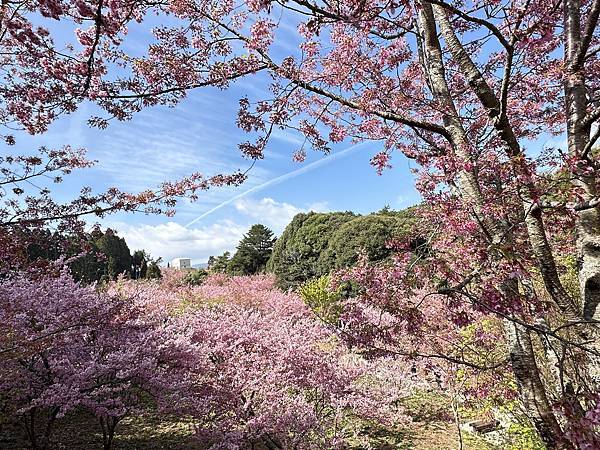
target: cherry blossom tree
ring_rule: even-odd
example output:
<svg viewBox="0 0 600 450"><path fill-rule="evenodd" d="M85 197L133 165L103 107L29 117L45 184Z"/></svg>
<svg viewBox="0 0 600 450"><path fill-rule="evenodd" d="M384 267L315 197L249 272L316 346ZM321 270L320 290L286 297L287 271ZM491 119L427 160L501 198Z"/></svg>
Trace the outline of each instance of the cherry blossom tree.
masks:
<svg viewBox="0 0 600 450"><path fill-rule="evenodd" d="M196 200L198 191L205 190L212 186L219 186L237 184L243 181L244 175L240 173L227 176L219 175L207 178L198 173L174 182L165 182L155 190L148 190L135 194L128 193L112 188L103 193L93 194L91 187L83 187L78 197L67 203L57 203L53 198L51 188L53 184L61 183L64 176L70 174L77 169L88 168L95 163L86 158L84 149L73 149L68 146L58 150L48 149L43 147L33 154L7 155L0 158L0 198L3 202L0 208L0 228L5 229L15 225L38 226L47 222L59 222L62 229L73 229L79 219L86 216L101 217L112 212L122 211L171 214L180 196Z"/></svg>
<svg viewBox="0 0 600 450"><path fill-rule="evenodd" d="M282 292L276 288L274 276L241 276L231 277L221 274L210 275L201 285L193 286L183 283L180 271L166 271L162 283L151 288L129 281L117 286L123 295L140 298L146 311L168 311L173 320L172 327L181 338L180 375L174 380L180 387L163 396L161 403L163 410L172 414L184 413L196 419L197 437L205 448L247 448L261 444L271 448L330 448L343 447L349 437L360 439L360 422L393 425L405 423L408 419L398 402L416 388L425 386L426 382L410 372L410 366L397 358L366 359L348 351L332 330L316 319L297 294Z"/></svg>
<svg viewBox="0 0 600 450"><path fill-rule="evenodd" d="M600 136L598 98L598 24L600 0L472 0L341 0L336 2L312 0L203 0L125 1L83 0L75 1L3 1L0 66L4 72L0 119L7 127L21 127L32 133L42 133L59 114L73 111L81 101L95 101L107 114L89 119L93 125L104 127L113 119L124 120L147 106L179 103L189 90L209 86L227 88L235 79L265 72L270 93L268 98L241 98L237 124L252 137L239 148L248 158L259 159L275 127L302 133L306 145L328 152L330 144L349 139L379 141L382 149L371 161L380 171L390 166L393 152L398 151L418 162L418 181L436 237L432 239L427 288L443 298L453 315L468 319L481 309L504 319L504 335L522 403L549 448L564 446L564 426L553 405L566 402L575 415L582 418L595 397L599 350L595 341L600 295L600 219L598 210L596 141ZM172 19L155 28L145 54L127 55L122 48L129 28L141 27L150 12ZM60 45L47 23L59 20L73 31L74 41ZM295 28L296 52L286 53L276 45L289 27ZM549 136L566 136L566 147L547 148L541 143ZM576 272L576 289L570 289L564 278L570 268ZM555 367L559 367L553 382L542 376L543 368ZM304 145L293 154L298 161L305 157ZM567 255L577 264L569 266Z"/></svg>
<svg viewBox="0 0 600 450"><path fill-rule="evenodd" d="M376 383L376 377L386 369L384 364L371 363L346 352L329 330L317 321L297 295L283 293L274 287L274 277L235 277L231 279L211 277L201 286L190 289L187 297L190 313L182 315L186 328L192 328L191 340L195 355L191 391L198 396L189 412L198 419L198 437L205 448L250 448L251 444L263 443L269 448L334 448L343 445L345 439L356 433L355 424L348 418L350 414L366 419L391 423L405 420L401 410L393 407L393 400L403 395L413 382L406 376L406 366L397 363L395 377ZM366 378L370 372L373 379L368 384ZM370 390L370 386L379 386L380 391ZM202 304L214 304L208 308Z"/></svg>
<svg viewBox="0 0 600 450"><path fill-rule="evenodd" d="M159 301L155 296L160 290L148 288L143 291L119 287L120 281L103 290L90 286L80 286L58 263L58 275L47 272L8 274L0 285L1 322L0 359L0 406L3 416L16 420L21 424L32 448L37 449L50 448L53 430L66 414L86 411L96 418L102 432L104 449L110 450L117 426L125 416L142 412L148 403L189 396L184 362L195 350L181 327L173 325L165 308L151 307ZM160 298L160 304L166 304L169 298L165 291Z"/></svg>

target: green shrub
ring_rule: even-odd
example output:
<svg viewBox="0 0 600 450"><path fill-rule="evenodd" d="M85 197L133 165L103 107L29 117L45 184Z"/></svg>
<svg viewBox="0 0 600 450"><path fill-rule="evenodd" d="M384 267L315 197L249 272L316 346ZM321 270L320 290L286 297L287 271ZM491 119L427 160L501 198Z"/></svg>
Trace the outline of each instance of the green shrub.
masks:
<svg viewBox="0 0 600 450"><path fill-rule="evenodd" d="M186 274L186 275L183 279L184 283L189 285L196 286L202 284L208 276L208 271L201 269L193 270Z"/></svg>
<svg viewBox="0 0 600 450"><path fill-rule="evenodd" d="M297 214L286 228L275 244L271 257L267 264L267 271L276 274L278 286L284 289L297 287L308 280L328 274L337 269L349 267L356 263L358 251L365 251L371 261L383 261L390 257L391 251L386 245L392 238L405 236L412 232L415 222L415 207L400 211L383 210L366 216L362 216L347 212Z"/></svg>
<svg viewBox="0 0 600 450"><path fill-rule="evenodd" d="M278 286L284 289L297 287L306 281L318 276L328 274L328 270L323 271L319 264L319 258L328 246L332 236L344 223L356 217L352 212L319 213L311 212L307 214L301 213L296 215L275 243L271 257L267 264L267 271L276 274Z"/></svg>
<svg viewBox="0 0 600 450"><path fill-rule="evenodd" d="M403 215L373 214L365 216L359 216L341 225L333 234L326 249L319 257L319 266L322 273L328 273L333 270L349 267L356 263L359 252L364 251L370 260L374 262L386 260L391 255L392 251L386 244L395 237L401 237L410 233L414 222L413 215L409 212Z"/></svg>
<svg viewBox="0 0 600 450"><path fill-rule="evenodd" d="M503 434L503 447L507 450L545 450L546 448L535 429L528 419L519 411L519 404L517 400L504 403L499 409L500 413L509 419L510 423Z"/></svg>
<svg viewBox="0 0 600 450"><path fill-rule="evenodd" d="M339 289L333 291L330 286L330 277L326 275L309 281L303 284L299 289L299 293L306 304L323 320L330 323L338 323L343 308L342 303L342 297Z"/></svg>

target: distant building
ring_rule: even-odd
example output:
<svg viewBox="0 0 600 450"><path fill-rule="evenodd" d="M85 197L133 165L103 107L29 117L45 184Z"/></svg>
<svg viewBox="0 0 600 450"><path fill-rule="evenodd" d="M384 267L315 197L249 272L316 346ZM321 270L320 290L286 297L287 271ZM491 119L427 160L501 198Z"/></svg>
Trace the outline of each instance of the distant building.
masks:
<svg viewBox="0 0 600 450"><path fill-rule="evenodd" d="M191 267L191 259L187 258L176 258L171 261L170 266L170 267L181 270L182 269L190 269Z"/></svg>

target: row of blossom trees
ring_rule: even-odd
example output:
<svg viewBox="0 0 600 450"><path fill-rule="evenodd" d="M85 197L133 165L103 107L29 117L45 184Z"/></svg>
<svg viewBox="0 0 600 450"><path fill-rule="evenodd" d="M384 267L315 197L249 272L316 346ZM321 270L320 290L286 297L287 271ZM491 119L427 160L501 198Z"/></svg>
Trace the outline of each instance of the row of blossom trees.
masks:
<svg viewBox="0 0 600 450"><path fill-rule="evenodd" d="M185 286L179 277L169 273L163 284L120 280L101 290L76 284L66 272L54 275L11 276L0 285L0 364L0 406L4 416L20 422L33 449L49 448L55 427L66 414L87 412L96 417L103 434L103 447L110 450L118 423L125 417L152 409L190 423L201 448L253 448L260 443L270 448L339 448L362 429L359 420L391 424L402 423L406 418L396 402L408 393L408 388L424 384L407 374L407 366L391 359L370 362L346 351L334 334L316 320L297 295L283 293L274 288L274 279L266 276L227 278L218 274L197 287Z"/></svg>

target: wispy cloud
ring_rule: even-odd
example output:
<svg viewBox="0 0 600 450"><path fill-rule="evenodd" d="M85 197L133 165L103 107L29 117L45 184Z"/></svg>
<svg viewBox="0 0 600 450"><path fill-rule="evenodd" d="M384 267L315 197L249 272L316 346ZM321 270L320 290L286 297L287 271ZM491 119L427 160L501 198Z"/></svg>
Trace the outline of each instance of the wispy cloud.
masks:
<svg viewBox="0 0 600 450"><path fill-rule="evenodd" d="M243 198L251 194L262 191L268 187L276 185L316 169L322 166L329 164L338 159L348 155L362 147L366 143L361 143L352 146L306 165L300 168L271 179L265 182L251 188L224 201L200 215L185 225L187 228L215 212L239 199Z"/></svg>

